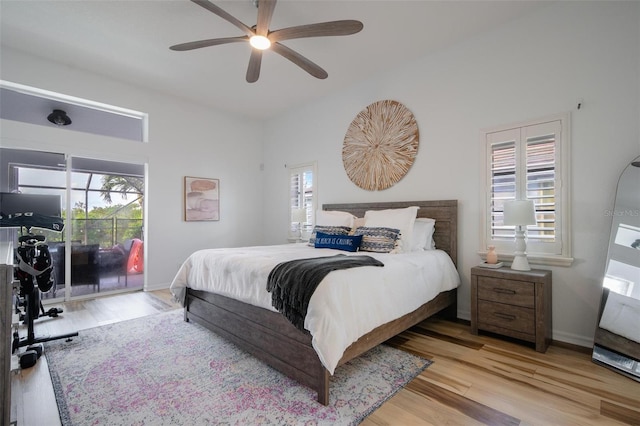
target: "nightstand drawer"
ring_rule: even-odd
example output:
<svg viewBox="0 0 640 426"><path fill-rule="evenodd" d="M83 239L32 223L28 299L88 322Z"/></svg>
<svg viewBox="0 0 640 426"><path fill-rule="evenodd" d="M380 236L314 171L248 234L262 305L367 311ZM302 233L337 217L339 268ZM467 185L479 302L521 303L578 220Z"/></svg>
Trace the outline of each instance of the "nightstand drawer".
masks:
<svg viewBox="0 0 640 426"><path fill-rule="evenodd" d="M531 308L535 307L535 290L533 284L518 282L511 280L479 276L477 286L477 292L478 299L491 301Z"/></svg>
<svg viewBox="0 0 640 426"><path fill-rule="evenodd" d="M535 335L535 312L533 308L527 308L499 303L479 300L478 303L478 321L480 329L483 324L492 325L498 327L532 335Z"/></svg>

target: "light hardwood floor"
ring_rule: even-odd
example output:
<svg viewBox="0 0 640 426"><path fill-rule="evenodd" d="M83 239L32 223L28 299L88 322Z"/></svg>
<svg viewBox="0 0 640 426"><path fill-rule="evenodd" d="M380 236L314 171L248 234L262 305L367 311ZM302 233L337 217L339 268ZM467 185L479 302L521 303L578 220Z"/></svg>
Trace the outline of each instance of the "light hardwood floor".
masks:
<svg viewBox="0 0 640 426"><path fill-rule="evenodd" d="M545 354L535 352L532 348L487 335L473 336L468 325L437 319L430 319L389 341L392 345L432 360L433 364L363 422L364 426L387 425L603 425L640 424L640 384L593 363L588 352L552 344ZM53 319L44 318L36 321L36 335L65 333L178 308L166 290L143 292L64 304L63 316ZM13 377L12 388L13 409L19 425L52 426L60 423L45 358L41 358L35 367L20 372Z"/></svg>

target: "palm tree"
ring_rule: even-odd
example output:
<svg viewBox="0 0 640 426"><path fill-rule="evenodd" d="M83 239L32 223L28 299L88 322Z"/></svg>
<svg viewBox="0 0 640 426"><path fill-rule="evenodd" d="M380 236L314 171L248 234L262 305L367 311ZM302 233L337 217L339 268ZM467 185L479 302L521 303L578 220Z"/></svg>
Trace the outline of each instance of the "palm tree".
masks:
<svg viewBox="0 0 640 426"><path fill-rule="evenodd" d="M144 194L144 178L132 176L104 175L102 178L101 196L105 202L112 204L111 192L116 192L121 194L124 199L126 199L128 194L134 193L139 196L138 201L141 207Z"/></svg>
<svg viewBox="0 0 640 426"><path fill-rule="evenodd" d="M144 207L143 199L144 195L144 178L132 176L108 175L102 176L101 198L110 205L112 202L111 193L119 193L126 201L128 195L134 194L137 198L131 202L115 211L110 216L117 217L118 213L124 210L133 203L137 202L142 212ZM141 234L142 224L138 229L133 232L137 235ZM131 230L124 232L130 234ZM114 235L117 240L119 235ZM141 217L145 217L143 211Z"/></svg>

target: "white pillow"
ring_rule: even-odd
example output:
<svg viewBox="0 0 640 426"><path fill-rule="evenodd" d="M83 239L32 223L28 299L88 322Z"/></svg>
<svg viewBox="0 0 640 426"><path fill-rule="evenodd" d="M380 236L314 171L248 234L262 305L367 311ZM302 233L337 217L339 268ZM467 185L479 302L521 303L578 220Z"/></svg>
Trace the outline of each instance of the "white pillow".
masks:
<svg viewBox="0 0 640 426"><path fill-rule="evenodd" d="M435 248L435 244L433 240L433 236L435 223L435 220L430 218L417 218L414 225L412 239L412 247L411 251L420 251L431 250Z"/></svg>
<svg viewBox="0 0 640 426"><path fill-rule="evenodd" d="M419 207L415 206L405 208L381 210L372 210L366 211L364 218L366 227L383 227L399 229L401 234L398 250L399 253L407 253L411 251L412 245L411 241L412 237L413 229Z"/></svg>
<svg viewBox="0 0 640 426"><path fill-rule="evenodd" d="M348 212L334 211L316 210L316 220L315 224L322 226L344 226L352 228L356 217Z"/></svg>

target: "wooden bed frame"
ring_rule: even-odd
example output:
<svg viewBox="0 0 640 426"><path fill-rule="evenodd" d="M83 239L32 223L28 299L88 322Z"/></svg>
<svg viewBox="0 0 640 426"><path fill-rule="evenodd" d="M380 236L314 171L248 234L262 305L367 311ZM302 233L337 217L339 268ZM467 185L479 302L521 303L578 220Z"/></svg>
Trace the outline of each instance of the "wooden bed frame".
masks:
<svg viewBox="0 0 640 426"><path fill-rule="evenodd" d="M295 327L281 314L212 293L188 289L185 302L185 321L194 321L222 336L284 374L317 391L319 403L328 406L330 374L322 364L311 344L312 337L308 331L302 332ZM336 210L350 212L358 217L363 217L365 211L419 206L418 217L428 217L436 219L434 238L437 248L447 252L455 264L457 260L457 200L438 201L392 202L323 205L323 210ZM352 344L345 352L338 365L341 365L440 311L455 319L457 314L457 293L454 289L442 293L434 299L408 314L373 330Z"/></svg>

